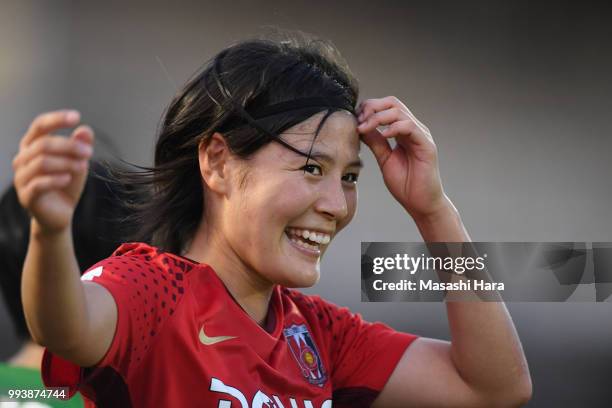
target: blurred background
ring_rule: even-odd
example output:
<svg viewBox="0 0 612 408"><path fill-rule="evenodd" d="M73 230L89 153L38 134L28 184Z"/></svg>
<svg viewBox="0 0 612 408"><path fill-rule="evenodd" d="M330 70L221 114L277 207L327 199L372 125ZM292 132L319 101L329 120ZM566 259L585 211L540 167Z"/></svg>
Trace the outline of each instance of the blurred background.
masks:
<svg viewBox="0 0 612 408"><path fill-rule="evenodd" d="M100 154L114 155L136 164L151 164L157 123L174 93L207 59L232 42L266 32L268 26L303 30L331 40L338 46L361 83L361 98L395 95L404 101L417 117L430 128L438 146L444 187L460 212L474 241L612 241L611 123L612 71L610 8L580 3L509 1L427 2L391 1L282 1L102 2L3 0L0 4L0 188L5 189L12 180L11 160L29 123L39 112L69 107L79 109L85 121L111 142L99 147ZM530 364L535 395L529 407L612 407L612 303L508 303ZM362 154L366 166L360 179L359 211L354 221L330 248L322 265L322 281L309 291L361 313L366 319L384 321L397 329L431 337L450 339L443 303L360 303L360 241L420 241L420 237L411 219L388 193L372 155L363 145ZM4 309L0 306L0 361L19 348Z"/></svg>

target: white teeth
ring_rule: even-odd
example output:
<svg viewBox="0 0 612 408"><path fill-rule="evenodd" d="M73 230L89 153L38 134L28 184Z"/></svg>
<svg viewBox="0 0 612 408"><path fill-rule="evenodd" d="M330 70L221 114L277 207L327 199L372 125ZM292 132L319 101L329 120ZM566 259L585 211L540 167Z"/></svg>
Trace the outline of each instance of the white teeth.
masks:
<svg viewBox="0 0 612 408"><path fill-rule="evenodd" d="M311 245L309 244L294 238L290 238L292 239L290 240L299 246L312 250L317 250L320 248L316 245Z"/></svg>
<svg viewBox="0 0 612 408"><path fill-rule="evenodd" d="M317 244L321 244L326 245L331 241L331 236L327 234L323 233L319 233L312 231L294 228L288 228L287 231L288 235L293 236L297 236L308 240L313 242Z"/></svg>

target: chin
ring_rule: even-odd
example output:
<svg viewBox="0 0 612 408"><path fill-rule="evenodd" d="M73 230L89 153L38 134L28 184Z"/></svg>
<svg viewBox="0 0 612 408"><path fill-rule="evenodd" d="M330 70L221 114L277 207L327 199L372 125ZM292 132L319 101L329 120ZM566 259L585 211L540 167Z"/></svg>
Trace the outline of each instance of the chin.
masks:
<svg viewBox="0 0 612 408"><path fill-rule="evenodd" d="M304 274L304 269L292 271L288 272L291 273L288 275L286 270L282 272L284 272L282 278L275 282L285 287L292 288L305 288L313 286L319 281L320 275L319 271L317 266L316 270L309 271Z"/></svg>
<svg viewBox="0 0 612 408"><path fill-rule="evenodd" d="M311 287L318 283L320 276L318 272L312 276L310 276L302 281L300 286L295 286L293 287L306 288Z"/></svg>

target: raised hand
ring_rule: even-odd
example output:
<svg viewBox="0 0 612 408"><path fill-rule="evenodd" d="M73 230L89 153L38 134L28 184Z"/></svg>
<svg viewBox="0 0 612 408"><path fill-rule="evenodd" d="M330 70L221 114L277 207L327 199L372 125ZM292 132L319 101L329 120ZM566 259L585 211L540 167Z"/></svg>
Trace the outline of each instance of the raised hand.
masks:
<svg viewBox="0 0 612 408"><path fill-rule="evenodd" d="M389 96L384 98L364 100L358 108L358 130L363 140L372 151L382 172L385 184L393 196L410 214L415 220L433 215L447 207L449 202L444 193L439 172L436 146L428 128L418 121L406 106L395 97ZM398 142L392 150L388 139L394 137ZM377 127L385 127L381 132Z"/></svg>
<svg viewBox="0 0 612 408"><path fill-rule="evenodd" d="M83 125L76 128L69 137L54 135L56 130L76 126L80 120L80 115L77 111L65 110L43 113L34 120L21 140L19 151L12 162L15 174L14 183L21 205L28 210L34 221L43 232L58 232L70 227L73 214L84 187L87 176L89 159L93 151L94 134L90 127Z"/></svg>

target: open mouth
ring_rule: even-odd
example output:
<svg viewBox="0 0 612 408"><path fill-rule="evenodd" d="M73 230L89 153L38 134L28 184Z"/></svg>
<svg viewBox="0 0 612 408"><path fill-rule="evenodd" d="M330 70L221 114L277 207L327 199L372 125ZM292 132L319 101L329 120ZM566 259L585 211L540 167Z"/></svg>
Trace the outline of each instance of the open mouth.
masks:
<svg viewBox="0 0 612 408"><path fill-rule="evenodd" d="M328 234L307 230L290 227L285 230L286 234L291 243L299 249L308 254L319 256L321 252L321 248L329 243L332 237Z"/></svg>

